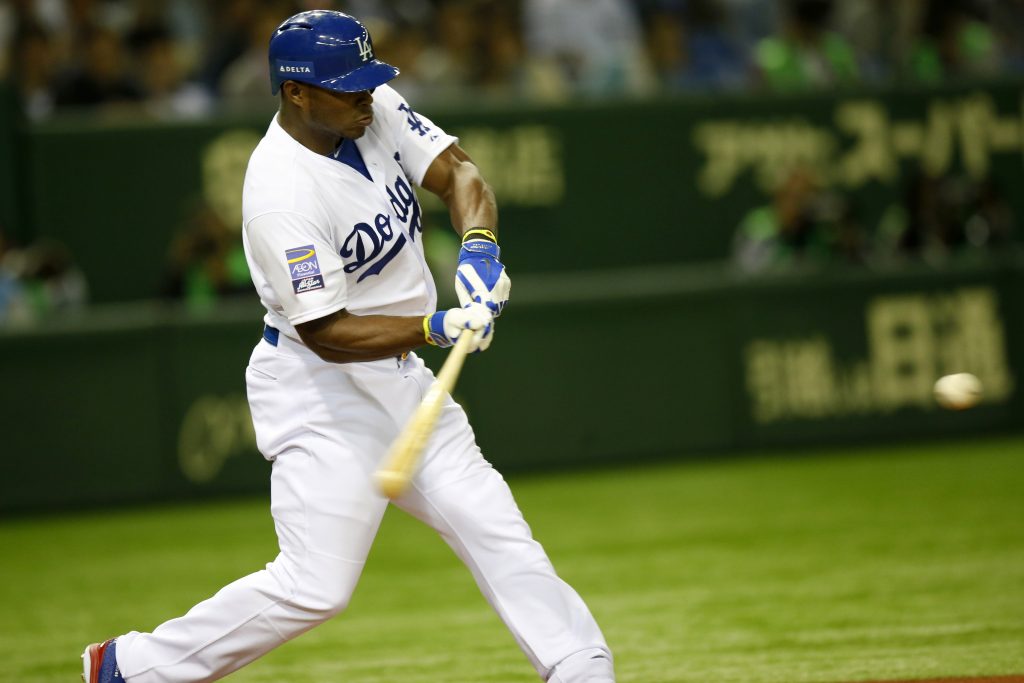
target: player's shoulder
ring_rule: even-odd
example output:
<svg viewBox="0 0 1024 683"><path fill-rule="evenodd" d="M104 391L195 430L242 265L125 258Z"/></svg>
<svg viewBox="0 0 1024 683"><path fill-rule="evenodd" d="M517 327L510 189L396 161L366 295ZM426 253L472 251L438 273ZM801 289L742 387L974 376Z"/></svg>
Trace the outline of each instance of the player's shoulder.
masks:
<svg viewBox="0 0 1024 683"><path fill-rule="evenodd" d="M404 102L404 99L396 89L388 84L384 84L376 88L373 92L373 96L375 104L380 104L386 106L397 105Z"/></svg>
<svg viewBox="0 0 1024 683"><path fill-rule="evenodd" d="M253 152L246 171L243 189L243 215L245 219L265 212L303 210L310 204L315 204L317 183L316 174L305 161L306 156L297 149L295 141L274 122Z"/></svg>
<svg viewBox="0 0 1024 683"><path fill-rule="evenodd" d="M373 105L377 119L383 119L388 125L393 125L402 120L409 107L404 97L393 87L385 84L376 88L373 93Z"/></svg>
<svg viewBox="0 0 1024 683"><path fill-rule="evenodd" d="M262 164L272 165L284 163L292 164L298 159L296 143L284 130L277 121L276 115L268 127L267 131L254 150L250 160L250 166Z"/></svg>

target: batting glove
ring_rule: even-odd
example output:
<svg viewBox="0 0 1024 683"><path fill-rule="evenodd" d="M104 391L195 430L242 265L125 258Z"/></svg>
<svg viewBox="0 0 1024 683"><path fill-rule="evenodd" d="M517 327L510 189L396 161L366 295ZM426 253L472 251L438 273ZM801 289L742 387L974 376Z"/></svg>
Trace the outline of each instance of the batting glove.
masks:
<svg viewBox="0 0 1024 683"><path fill-rule="evenodd" d="M493 233L489 229L475 228L465 231L459 257L459 263L456 274L455 287L460 303L464 306L471 303L482 303L492 311L495 317L500 315L509 297L511 283L504 266L499 260L500 251Z"/></svg>
<svg viewBox="0 0 1024 683"><path fill-rule="evenodd" d="M469 352L478 352L486 350L491 344L494 330L493 317L491 310L481 303L471 303L462 308L454 308L444 311L438 311L423 318L424 333L427 343L444 348L452 346L463 332L468 331L475 336Z"/></svg>

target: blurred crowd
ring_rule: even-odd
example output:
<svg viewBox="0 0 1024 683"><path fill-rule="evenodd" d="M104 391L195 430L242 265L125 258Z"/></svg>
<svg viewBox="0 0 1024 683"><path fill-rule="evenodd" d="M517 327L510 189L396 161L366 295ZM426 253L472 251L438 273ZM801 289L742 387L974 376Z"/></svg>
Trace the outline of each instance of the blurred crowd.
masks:
<svg viewBox="0 0 1024 683"><path fill-rule="evenodd" d="M0 327L28 325L40 319L82 308L88 303L88 288L86 280L66 246L54 240L43 239L23 247L17 246L0 231Z"/></svg>
<svg viewBox="0 0 1024 683"><path fill-rule="evenodd" d="M756 273L857 266L880 267L916 262L940 265L953 260L984 258L994 252L1009 248L1017 230L1017 216L1000 185L991 177L976 181L961 173L932 176L919 172L907 178L901 196L885 208L877 225L868 224L851 196L823 185L811 171L798 167L788 174L765 204L753 208L743 217L733 236L732 263L743 272Z"/></svg>
<svg viewBox="0 0 1024 683"><path fill-rule="evenodd" d="M674 92L758 89L786 91L858 84L935 83L958 78L990 78L1024 73L1024 0L454 0L90 0L8 0L0 6L0 76L15 84L30 118L39 119L65 109L87 107L159 118L199 117L223 108L273 105L268 86L266 47L271 30L293 12L320 7L347 11L365 21L375 39L378 55L401 68L402 93L418 102L467 98L531 99L552 102L584 97L649 96Z"/></svg>
<svg viewBox="0 0 1024 683"><path fill-rule="evenodd" d="M274 27L295 12L317 8L341 9L358 17L371 29L378 55L402 69L399 87L411 101L536 101L551 104L589 98L649 97L683 92L789 92L863 85L933 84L1024 75L1024 0L347 0L8 0L0 5L0 78L13 84L29 119L38 121L62 113L176 120L277 106L270 94L266 46ZM795 169L763 205L752 207L735 229L730 261L746 273L835 264L873 265L910 261L933 262L1005 248L1016 231L1016 217L1002 189L993 180L973 181L961 176L913 176L878 222L867 225L853 199L821 183L807 169ZM220 297L252 292L235 227L226 225L208 206L192 209L170 244L161 294L204 309ZM85 280L65 246L45 240L24 246L5 241L0 225L0 326L83 306L89 297Z"/></svg>

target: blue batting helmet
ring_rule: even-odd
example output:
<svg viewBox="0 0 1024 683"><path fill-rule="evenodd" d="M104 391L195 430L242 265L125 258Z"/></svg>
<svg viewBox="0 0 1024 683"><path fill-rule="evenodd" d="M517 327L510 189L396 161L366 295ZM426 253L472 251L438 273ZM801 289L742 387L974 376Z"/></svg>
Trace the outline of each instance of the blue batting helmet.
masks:
<svg viewBox="0 0 1024 683"><path fill-rule="evenodd" d="M358 92L375 88L391 80L399 74L399 69L376 59L368 30L355 18L337 11L315 10L298 13L286 20L274 31L269 44L269 57L272 94L277 94L283 82L293 80L339 92Z"/></svg>

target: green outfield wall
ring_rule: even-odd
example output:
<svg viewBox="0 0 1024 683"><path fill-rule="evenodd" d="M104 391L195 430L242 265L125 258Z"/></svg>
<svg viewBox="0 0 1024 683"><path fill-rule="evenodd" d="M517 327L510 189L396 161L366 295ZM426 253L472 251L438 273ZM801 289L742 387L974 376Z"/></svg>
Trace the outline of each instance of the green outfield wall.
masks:
<svg viewBox="0 0 1024 683"><path fill-rule="evenodd" d="M1024 360L1024 258L997 263L885 273L833 271L747 279L722 269L672 266L518 276L511 305L500 319L495 343L487 353L469 358L455 394L467 409L485 455L504 470L638 462L657 458L724 455L735 450L969 435L1021 429L1024 406L1020 390ZM252 299L199 316L179 309L148 304L102 307L81 319L65 318L30 331L0 332L0 411L4 473L0 480L0 509L6 511L57 506L156 500L266 491L270 466L256 453L242 375L253 345L260 342L260 307ZM982 405L958 414L937 408L930 392L936 376L967 370L979 375L987 389ZM440 352L434 349L428 359L436 368Z"/></svg>
<svg viewBox="0 0 1024 683"><path fill-rule="evenodd" d="M8 85L0 82L0 233L13 240L23 237L22 231L28 231L27 217L22 214L22 183L24 176L22 165L27 150L24 142L27 138L22 115L13 91Z"/></svg>
<svg viewBox="0 0 1024 683"><path fill-rule="evenodd" d="M1017 83L924 90L876 91L782 97L715 97L544 108L524 105L455 110L427 104L421 111L460 138L494 186L501 206L502 244L517 273L539 273L709 261L727 256L735 227L747 210L764 201L784 173L796 164L814 169L827 185L849 195L862 222L872 230L885 210L901 200L904 185L916 170L996 178L1020 215L1024 215L1024 193L1015 192L1024 182L1024 87ZM144 300L158 293L171 238L204 207L213 209L227 226L239 226L241 185L247 159L266 127L269 114L193 124L114 123L63 120L33 126L23 139L28 154L24 194L34 233L64 240L80 260L97 303ZM427 227L446 226L447 218L436 202L427 205Z"/></svg>

